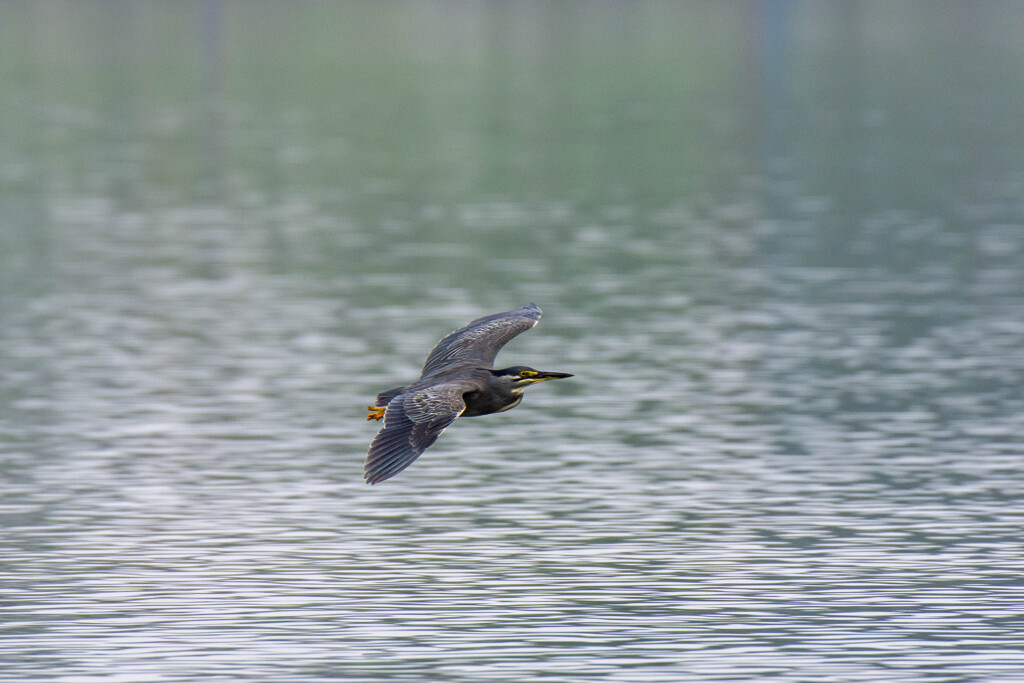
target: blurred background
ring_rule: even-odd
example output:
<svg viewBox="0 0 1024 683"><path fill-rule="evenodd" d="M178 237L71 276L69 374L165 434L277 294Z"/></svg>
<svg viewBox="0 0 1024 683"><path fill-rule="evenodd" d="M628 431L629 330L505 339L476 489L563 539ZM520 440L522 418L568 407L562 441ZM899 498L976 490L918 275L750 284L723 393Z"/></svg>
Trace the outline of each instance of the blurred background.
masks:
<svg viewBox="0 0 1024 683"><path fill-rule="evenodd" d="M1020 645L1024 426L1024 16L1012 0L793 2L291 2L9 1L0 6L0 504L4 598L0 605L0 680L741 680L1015 680L1024 675ZM540 326L511 343L497 361L575 373L575 379L535 388L515 412L457 423L409 470L377 488L361 484L362 458L377 426L362 419L376 392L414 379L433 342L472 318L534 302L546 311Z"/></svg>

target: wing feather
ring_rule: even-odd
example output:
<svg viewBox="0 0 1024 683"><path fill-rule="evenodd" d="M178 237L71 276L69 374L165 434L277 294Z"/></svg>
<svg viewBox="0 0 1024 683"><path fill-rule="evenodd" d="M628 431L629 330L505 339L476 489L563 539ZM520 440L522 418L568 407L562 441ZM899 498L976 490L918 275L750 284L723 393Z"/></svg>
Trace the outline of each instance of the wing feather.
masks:
<svg viewBox="0 0 1024 683"><path fill-rule="evenodd" d="M427 449L466 407L461 394L473 388L459 383L446 383L396 396L388 404L384 419L384 425L372 442L364 466L364 475L367 483L374 484L388 479L407 467Z"/></svg>
<svg viewBox="0 0 1024 683"><path fill-rule="evenodd" d="M535 303L509 311L479 318L446 336L436 345L427 358L423 367L422 377L426 377L439 371L461 366L492 367L497 354L506 343L516 336L536 325L541 316L541 310Z"/></svg>

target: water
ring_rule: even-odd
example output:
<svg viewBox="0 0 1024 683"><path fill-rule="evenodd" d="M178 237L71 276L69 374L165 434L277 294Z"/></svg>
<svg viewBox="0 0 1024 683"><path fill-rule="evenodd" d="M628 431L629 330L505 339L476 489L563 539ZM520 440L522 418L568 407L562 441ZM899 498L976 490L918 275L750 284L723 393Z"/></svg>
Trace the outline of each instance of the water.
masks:
<svg viewBox="0 0 1024 683"><path fill-rule="evenodd" d="M0 199L0 515L3 524L0 680L611 680L1018 680L1024 676L1023 548L1024 218L1019 110L1024 49L1013 3L884 6L576 4L258 6L227 3L11 5L1 29L4 85ZM375 393L413 378L433 342L473 317L532 302L546 310L541 325L510 343L498 361L575 373L574 379L535 387L513 412L458 422L411 468L379 487L361 483L362 458L377 426L363 418Z"/></svg>

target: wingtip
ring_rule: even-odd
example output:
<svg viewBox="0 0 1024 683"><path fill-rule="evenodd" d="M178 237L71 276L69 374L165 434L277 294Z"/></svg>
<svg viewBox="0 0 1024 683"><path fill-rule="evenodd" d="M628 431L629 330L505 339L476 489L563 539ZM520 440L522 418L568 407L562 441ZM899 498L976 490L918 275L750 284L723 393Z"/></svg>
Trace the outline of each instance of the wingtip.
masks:
<svg viewBox="0 0 1024 683"><path fill-rule="evenodd" d="M364 483L371 486L386 480L392 476L394 476L394 472L391 476L382 476L382 473L374 469L364 470Z"/></svg>

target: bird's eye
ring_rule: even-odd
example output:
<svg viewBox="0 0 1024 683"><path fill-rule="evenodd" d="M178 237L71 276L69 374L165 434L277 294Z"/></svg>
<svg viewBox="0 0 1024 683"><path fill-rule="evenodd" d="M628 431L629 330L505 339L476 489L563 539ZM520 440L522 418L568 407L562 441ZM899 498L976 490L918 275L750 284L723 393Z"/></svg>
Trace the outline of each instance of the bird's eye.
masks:
<svg viewBox="0 0 1024 683"><path fill-rule="evenodd" d="M524 370L519 373L520 378L526 378L531 377L536 375L537 373L532 371L526 370Z"/></svg>

